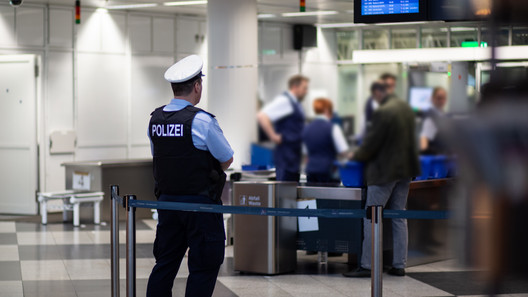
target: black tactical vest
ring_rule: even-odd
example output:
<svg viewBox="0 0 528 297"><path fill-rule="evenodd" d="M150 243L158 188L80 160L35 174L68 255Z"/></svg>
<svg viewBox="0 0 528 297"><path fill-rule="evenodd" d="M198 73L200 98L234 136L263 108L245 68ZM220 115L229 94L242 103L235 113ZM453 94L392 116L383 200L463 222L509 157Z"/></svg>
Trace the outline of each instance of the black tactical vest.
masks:
<svg viewBox="0 0 528 297"><path fill-rule="evenodd" d="M182 110L170 112L163 112L163 106L151 113L151 117L149 125L149 132L153 146L153 165L156 187L155 191L157 198L162 194L179 196L184 195L205 195L214 200L219 200L225 183L226 176L221 167L219 161L214 158L210 152L197 149L193 144L192 135L192 123L197 113L203 110L189 105Z"/></svg>

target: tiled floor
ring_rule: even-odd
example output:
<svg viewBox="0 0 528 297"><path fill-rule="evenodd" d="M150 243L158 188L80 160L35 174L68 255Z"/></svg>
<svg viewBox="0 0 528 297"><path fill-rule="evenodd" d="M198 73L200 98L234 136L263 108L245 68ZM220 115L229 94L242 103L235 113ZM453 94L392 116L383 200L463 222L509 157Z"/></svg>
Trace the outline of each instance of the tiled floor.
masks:
<svg viewBox="0 0 528 297"><path fill-rule="evenodd" d="M103 297L110 296L110 232L108 226L83 225L79 228L74 228L69 224L56 223L43 226L38 223L12 222L0 222L0 297L46 297ZM347 296L370 296L370 279L351 279L342 277L341 273L350 269L346 263L346 257L329 258L329 263L326 270L314 264L318 256L306 256L304 252L298 252L299 270L292 274L275 276L262 276L242 275L233 271L232 247L226 249L226 260L219 275L214 297L243 296L273 296L277 297L290 296L308 297L313 296L338 297ZM384 296L469 296L482 294L485 284L476 273L457 266L454 260L440 262L407 268L407 277L394 277L383 274ZM137 221L137 296L144 296L147 280L154 263L152 255L152 244L155 233L155 220ZM528 297L528 281L509 280L502 296ZM188 272L185 258L174 285L173 296L184 296L185 282ZM124 297L125 261L121 258L121 290ZM124 257L124 245L121 245L121 257ZM123 231L120 235L122 244L125 240Z"/></svg>

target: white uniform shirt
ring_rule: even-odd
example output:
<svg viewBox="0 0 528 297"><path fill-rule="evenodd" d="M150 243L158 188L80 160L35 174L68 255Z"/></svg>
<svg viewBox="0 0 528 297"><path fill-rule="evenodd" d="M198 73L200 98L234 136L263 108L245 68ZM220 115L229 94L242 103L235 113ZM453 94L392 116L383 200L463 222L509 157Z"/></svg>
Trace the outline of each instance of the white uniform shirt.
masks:
<svg viewBox="0 0 528 297"><path fill-rule="evenodd" d="M275 123L276 122L294 113L294 111L290 97L285 95L283 92L273 99L270 103L266 104L262 110L262 112L268 116L271 122ZM298 100L292 93L288 92L292 99Z"/></svg>
<svg viewBox="0 0 528 297"><path fill-rule="evenodd" d="M435 137L438 132L438 128L432 118L430 116L425 119L423 123L421 132L421 136L426 138L430 141L434 140ZM432 112L437 114L437 116L441 117L446 116L444 112L433 107L431 111Z"/></svg>

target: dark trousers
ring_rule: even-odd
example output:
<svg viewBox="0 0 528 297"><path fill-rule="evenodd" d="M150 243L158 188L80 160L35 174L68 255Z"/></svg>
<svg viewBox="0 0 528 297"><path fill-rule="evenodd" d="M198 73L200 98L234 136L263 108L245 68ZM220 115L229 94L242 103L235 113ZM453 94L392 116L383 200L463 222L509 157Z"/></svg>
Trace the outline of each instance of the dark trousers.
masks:
<svg viewBox="0 0 528 297"><path fill-rule="evenodd" d="M300 178L300 173L298 172L292 172L290 171L277 169L276 172L276 180L279 181L286 181L299 182Z"/></svg>
<svg viewBox="0 0 528 297"><path fill-rule="evenodd" d="M225 235L222 214L163 210L158 210L158 222L153 251L156 261L148 282L147 291L147 297L172 297L172 289L174 281L187 248L189 248L188 259L189 274L186 289L185 297L208 297L212 296L220 266L223 262L225 249ZM160 195L159 201L215 204L210 198L203 196L176 196Z"/></svg>
<svg viewBox="0 0 528 297"><path fill-rule="evenodd" d="M321 183L336 183L336 181L332 179L332 177L331 173L307 173L307 182L310 183L318 184Z"/></svg>

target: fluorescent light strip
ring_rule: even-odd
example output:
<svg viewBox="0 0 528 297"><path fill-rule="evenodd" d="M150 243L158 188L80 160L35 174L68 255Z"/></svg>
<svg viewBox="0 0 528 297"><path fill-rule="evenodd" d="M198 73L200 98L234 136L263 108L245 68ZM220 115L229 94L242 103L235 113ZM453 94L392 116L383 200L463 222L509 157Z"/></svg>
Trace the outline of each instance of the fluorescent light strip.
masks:
<svg viewBox="0 0 528 297"><path fill-rule="evenodd" d="M369 26L373 27L382 26L395 26L393 27L400 26L418 25L427 24L439 24L444 22L395 22L393 23L381 23L377 24L351 23L338 23L320 24L316 24L317 27L324 28L349 28L360 27Z"/></svg>
<svg viewBox="0 0 528 297"><path fill-rule="evenodd" d="M338 14L338 11L315 11L311 12L296 12L286 13L282 13L281 16L286 17L295 17L310 16L314 16L333 15Z"/></svg>
<svg viewBox="0 0 528 297"><path fill-rule="evenodd" d="M376 25L383 26L394 26L415 25L424 24L428 24L437 23L435 22L431 22L420 21L416 22L402 22L384 23L380 23Z"/></svg>
<svg viewBox="0 0 528 297"><path fill-rule="evenodd" d="M196 5L200 5L207 4L208 1L205 1L199 0L197 1L186 1L168 2L162 4L165 6L183 6Z"/></svg>
<svg viewBox="0 0 528 297"><path fill-rule="evenodd" d="M104 7L104 8L113 10L116 9L125 9L142 8L155 7L159 5L156 3L144 3L142 4L137 4L121 5L117 5Z"/></svg>
<svg viewBox="0 0 528 297"><path fill-rule="evenodd" d="M275 14L258 14L258 19L265 19L279 17Z"/></svg>
<svg viewBox="0 0 528 297"><path fill-rule="evenodd" d="M316 24L317 27L324 28L341 28L358 27L363 27L367 25L365 24L346 23L331 23L327 24Z"/></svg>

